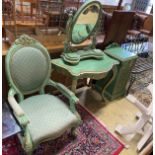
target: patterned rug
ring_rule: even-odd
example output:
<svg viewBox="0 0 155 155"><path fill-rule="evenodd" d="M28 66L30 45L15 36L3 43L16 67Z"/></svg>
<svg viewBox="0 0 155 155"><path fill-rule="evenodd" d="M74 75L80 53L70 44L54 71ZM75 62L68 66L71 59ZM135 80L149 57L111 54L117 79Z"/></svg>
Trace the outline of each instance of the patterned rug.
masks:
<svg viewBox="0 0 155 155"><path fill-rule="evenodd" d="M80 105L78 105L77 108L82 118L83 122L77 129L77 137L78 138L74 139L70 136L69 131L68 131L62 136L55 140L42 143L34 152L34 155L117 155L121 152L124 147L124 145L111 134L94 116L83 107ZM3 141L2 152L3 155L25 155L24 151L22 149L17 137L16 136L10 138Z"/></svg>
<svg viewBox="0 0 155 155"><path fill-rule="evenodd" d="M145 73L146 74L145 77L142 78L138 80L136 80L130 89L129 93L135 96L144 106L148 107L150 104L152 100L152 94L148 91L147 86L150 85L148 84L153 82L153 70L150 70Z"/></svg>

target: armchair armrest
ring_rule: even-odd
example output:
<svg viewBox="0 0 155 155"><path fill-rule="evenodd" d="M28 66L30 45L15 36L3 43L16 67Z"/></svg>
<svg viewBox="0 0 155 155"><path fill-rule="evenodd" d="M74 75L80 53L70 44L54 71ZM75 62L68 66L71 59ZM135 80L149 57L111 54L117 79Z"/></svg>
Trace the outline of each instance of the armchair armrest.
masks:
<svg viewBox="0 0 155 155"><path fill-rule="evenodd" d="M48 85L50 85L54 87L60 91L63 95L69 99L70 103L70 108L73 113L77 112L76 111L75 106L75 104L79 102L79 100L72 91L71 92L68 88L61 84L53 81L51 80L49 80Z"/></svg>
<svg viewBox="0 0 155 155"><path fill-rule="evenodd" d="M20 106L16 101L14 97L15 96L8 96L8 101L11 107L17 116L19 116L19 117L25 114L23 110Z"/></svg>
<svg viewBox="0 0 155 155"><path fill-rule="evenodd" d="M17 118L21 125L25 125L24 126L28 124L29 122L29 121L25 113L21 107L17 102L15 98L14 97L14 96L16 93L14 89L12 87L9 91L8 96L8 102L11 107L12 108L14 112L17 117Z"/></svg>

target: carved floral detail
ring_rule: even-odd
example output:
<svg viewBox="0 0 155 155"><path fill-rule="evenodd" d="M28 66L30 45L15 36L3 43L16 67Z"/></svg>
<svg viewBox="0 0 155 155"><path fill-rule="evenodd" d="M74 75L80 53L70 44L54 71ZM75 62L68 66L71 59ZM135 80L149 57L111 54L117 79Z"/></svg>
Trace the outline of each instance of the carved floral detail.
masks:
<svg viewBox="0 0 155 155"><path fill-rule="evenodd" d="M23 34L25 35L21 35L20 38L18 38L15 42L16 45L20 44L25 46L28 45L35 44L37 42L34 38L28 37L30 36Z"/></svg>

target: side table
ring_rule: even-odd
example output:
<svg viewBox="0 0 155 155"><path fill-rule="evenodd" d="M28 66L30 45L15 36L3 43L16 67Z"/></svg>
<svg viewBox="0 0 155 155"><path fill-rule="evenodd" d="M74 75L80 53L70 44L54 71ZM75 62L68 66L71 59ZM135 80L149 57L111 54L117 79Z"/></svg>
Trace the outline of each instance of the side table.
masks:
<svg viewBox="0 0 155 155"><path fill-rule="evenodd" d="M117 74L114 79L104 91L105 96L111 101L118 98L123 97L126 95L127 91L127 86L130 76L132 68L134 65L136 61L137 57L137 55L128 51L128 50L123 49L123 48L116 44L111 44L108 49L108 47L103 51L112 58L119 61L120 62L118 66L117 64ZM103 89L104 85L106 85L106 81L111 77L111 72L109 72L109 74L104 78L95 82L95 87L99 92L104 90Z"/></svg>
<svg viewBox="0 0 155 155"><path fill-rule="evenodd" d="M117 70L117 67L114 67L119 64L119 61L115 60L116 59L111 58L105 54L104 55L103 59L99 60L95 59L86 59L79 62L79 64L75 65L70 65L65 63L62 58L55 59L51 60L52 69L63 74L72 78L72 85L71 89L74 93L76 90L76 88L78 79L88 78L97 80L101 79L105 77L109 71L111 71L113 72L113 76L112 76L104 87L103 90L107 87L114 78L116 74ZM104 98L104 93L101 93L103 99L106 100L105 96Z"/></svg>

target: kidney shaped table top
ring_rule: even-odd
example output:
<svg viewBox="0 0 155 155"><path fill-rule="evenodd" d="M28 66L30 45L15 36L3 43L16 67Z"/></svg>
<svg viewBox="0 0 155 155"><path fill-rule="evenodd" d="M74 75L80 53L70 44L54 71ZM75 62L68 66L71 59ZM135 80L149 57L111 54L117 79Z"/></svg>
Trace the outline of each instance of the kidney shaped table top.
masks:
<svg viewBox="0 0 155 155"><path fill-rule="evenodd" d="M86 59L81 61L76 65L71 65L64 62L62 58L55 59L51 60L52 68L52 69L57 71L63 74L71 77L72 79L72 88L71 88L73 92L75 92L77 84L78 79L89 78L99 80L97 79L101 79L106 76L108 72L112 70L113 71L113 75L111 79L110 79L105 87L107 87L109 83L114 77L117 71L115 66L119 64L119 61L116 60L111 58L105 54L104 55L103 59L98 60L94 59ZM103 93L102 96L103 98Z"/></svg>

